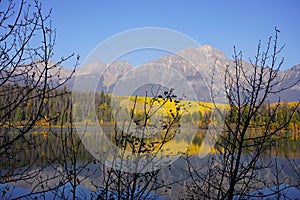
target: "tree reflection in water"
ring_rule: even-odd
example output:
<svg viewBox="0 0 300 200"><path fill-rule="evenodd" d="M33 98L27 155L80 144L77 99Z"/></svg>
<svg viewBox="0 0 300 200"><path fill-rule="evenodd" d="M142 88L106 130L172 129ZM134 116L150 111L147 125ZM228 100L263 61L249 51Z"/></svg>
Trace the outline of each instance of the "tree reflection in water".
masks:
<svg viewBox="0 0 300 200"><path fill-rule="evenodd" d="M63 181L59 173L64 173L64 169L57 160L59 156L61 147L61 143L54 132L55 131L60 133L61 129L53 129L50 132L46 129L38 129L28 135L23 140L30 140L30 144L35 148L24 148L21 141L15 144L15 148L23 148L25 151L20 151L16 158L11 160L7 157L1 157L1 174L6 175L5 173L11 170L23 172L24 168L29 173L36 173L36 178L29 180L12 183L15 185L30 189L34 189L40 182L39 178L47 180L47 188L55 185L59 188L59 183ZM283 166L281 176L285 176L284 180L287 180L288 184L298 183L298 177L295 173L295 169L292 168L291 163L300 166L300 133L296 132L284 132L281 140L274 140L267 154L261 157L262 162L274 162L276 160L279 166ZM80 144L78 148L77 161L77 165L85 166L77 174L77 180L80 186L92 191L97 191L103 184L102 178L103 174L103 165L98 161ZM183 183L190 180L187 171L187 166L185 152L182 151L181 157L170 165L162 169L157 177L163 181L165 185L169 185L170 189L163 195L173 198L179 198L184 188ZM173 141L172 145L174 148L187 145L185 143L192 143L186 151L191 156L190 159L195 167L207 162L209 155L201 159L197 158L205 133L205 129L198 131L197 135L193 138L189 137L188 130L183 131L180 137ZM270 178L275 172L275 168L270 168L260 172L266 179ZM95 133L91 130L87 132L87 137L93 137ZM63 134L67 134L68 130L62 130ZM111 135L115 131L109 127L106 129L111 129ZM75 133L75 140L80 138ZM7 174L7 179L13 178ZM211 153L215 153L214 148ZM38 192L41 188L36 189ZM69 145L72 143L65 143ZM290 160L286 159L287 156Z"/></svg>

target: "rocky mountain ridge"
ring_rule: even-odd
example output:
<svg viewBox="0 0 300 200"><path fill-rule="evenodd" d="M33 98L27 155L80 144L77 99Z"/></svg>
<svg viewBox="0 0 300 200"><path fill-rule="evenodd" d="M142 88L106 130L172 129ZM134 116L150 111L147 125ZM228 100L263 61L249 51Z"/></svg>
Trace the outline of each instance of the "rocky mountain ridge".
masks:
<svg viewBox="0 0 300 200"><path fill-rule="evenodd" d="M204 45L197 48L188 47L172 54L169 54L155 60L147 62L139 67L145 67L157 69L154 67L163 66L176 71L181 74L189 83L197 95L199 100L204 101L210 101L209 89L205 80L215 73L219 75L215 81L222 84L223 82L225 69L226 65L234 65L233 60L229 59L220 51L208 45ZM87 85L95 81L98 83L97 90L99 91L103 91L107 93L112 93L115 86L121 78L126 79L126 74L136 69L136 67L126 61L118 61L108 64L104 64L99 59L93 62L81 67L77 70L72 78L68 83L68 87L71 88L74 83L75 79L80 79L83 85ZM300 80L300 64L297 65L283 71L278 72L278 77L281 78L279 87L285 87ZM280 101L298 101L300 98L300 83L297 83L295 86L286 91L280 92ZM272 95L269 100L273 102L279 99L279 95ZM243 61L244 68L251 68L251 64L247 62ZM162 74L162 76L168 76L168 74ZM162 78L168 79L168 77L159 77Z"/></svg>

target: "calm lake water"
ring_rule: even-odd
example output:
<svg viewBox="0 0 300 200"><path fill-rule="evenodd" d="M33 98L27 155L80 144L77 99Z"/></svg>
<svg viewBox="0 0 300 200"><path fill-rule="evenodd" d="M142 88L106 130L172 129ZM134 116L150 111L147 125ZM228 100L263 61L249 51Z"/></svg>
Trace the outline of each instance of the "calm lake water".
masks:
<svg viewBox="0 0 300 200"><path fill-rule="evenodd" d="M48 166L38 175L45 177L55 176L60 167L63 172L61 164L63 163L62 156L67 154L62 153L65 149L68 156L72 157L72 145L71 140L73 139L76 144L79 140L76 130L70 134L70 130L66 129L53 129L50 131L46 128L42 129L38 129L27 135L21 143L16 145L14 149L22 149L14 158L0 157L0 163L1 175L5 174L7 170L16 169L24 169L28 168L26 173L30 173L41 166ZM300 167L300 132L285 132L281 134L286 138L273 144L268 152L262 156L261 161L268 162L274 158L277 151L277 160L280 166L287 166L283 168L283 175L289 178L293 181L299 181L295 179L295 172L291 169L290 164L285 158L286 155ZM82 144L76 150L77 165L80 167L88 163L79 174L82 180L80 185L87 188L92 191L97 189L91 185L91 183L100 185L102 181L101 174L102 164L96 160ZM205 134L205 130L200 130L194 135L189 135L187 129L186 133L182 132L180 137L174 137L168 148L170 154L179 153L183 153L187 146L192 157L192 161L196 166L207 161L207 157L199 158L198 153ZM185 180L188 175L186 171L187 165L184 154L182 155L171 164L166 166L160 171L159 178L173 183L181 180ZM182 195L183 186L182 183L172 185L172 189L168 192L167 197L174 198ZM17 182L14 184L27 188L32 188L34 184L27 184L24 182ZM85 136L92 138L98 134L92 130L87 130ZM264 172L266 177L271 175L273 168ZM49 184L55 184L59 178L55 178L49 181ZM110 132L113 136L113 129L107 128L106 132ZM70 148L67 151L65 147Z"/></svg>

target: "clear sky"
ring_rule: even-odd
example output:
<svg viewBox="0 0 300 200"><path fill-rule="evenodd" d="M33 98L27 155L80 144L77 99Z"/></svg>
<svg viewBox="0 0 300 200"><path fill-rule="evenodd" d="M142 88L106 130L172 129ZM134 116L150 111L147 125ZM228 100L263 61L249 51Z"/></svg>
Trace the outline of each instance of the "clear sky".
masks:
<svg viewBox="0 0 300 200"><path fill-rule="evenodd" d="M57 58L72 52L81 55L81 58L85 58L92 49L109 37L120 32L135 28L148 27L160 27L173 29L183 33L193 38L201 45L208 44L222 51L226 55L231 58L234 45L243 50L245 60L254 56L257 46L258 39L262 39L265 45L268 37L274 34L274 27L278 27L281 31L280 36L280 43L287 45L281 55L285 57L285 61L284 68L289 68L296 64L300 63L300 1L296 0L219 0L151 0L143 1L139 0L117 1L113 0L107 1L93 0L67 0L63 1L59 0L42 1L44 9L52 8L52 23L57 30L56 53Z"/></svg>

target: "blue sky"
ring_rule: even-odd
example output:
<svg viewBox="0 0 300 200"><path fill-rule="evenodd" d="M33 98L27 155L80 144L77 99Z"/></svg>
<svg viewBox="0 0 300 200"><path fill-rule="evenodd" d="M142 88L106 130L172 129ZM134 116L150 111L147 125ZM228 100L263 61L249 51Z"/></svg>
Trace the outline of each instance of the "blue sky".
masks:
<svg viewBox="0 0 300 200"><path fill-rule="evenodd" d="M274 34L274 27L278 27L281 31L280 36L280 44L285 44L286 46L281 55L285 57L284 69L300 63L300 1L296 0L243 0L245 1L231 0L224 1L218 0L188 0L184 1L174 0L159 0L143 1L139 0L117 1L101 1L97 0L77 1L79 0L69 1L52 0L43 2L44 9L52 8L52 22L57 31L56 50L56 54L57 58L72 52L80 55L83 60L93 48L106 39L113 35L129 29L145 27L160 27L172 29L183 33L193 38L201 45L208 44L220 50L231 58L233 51L233 44L243 51L245 60L254 56L257 47L257 43L260 38L265 45L268 37ZM67 67L70 67L70 62L66 62ZM135 64L142 61L131 61ZM159 56L159 53L152 55Z"/></svg>

